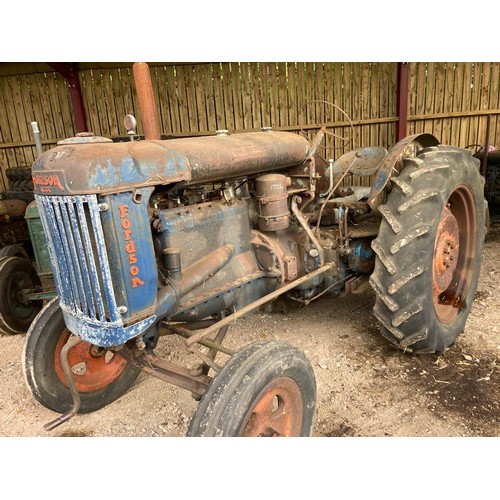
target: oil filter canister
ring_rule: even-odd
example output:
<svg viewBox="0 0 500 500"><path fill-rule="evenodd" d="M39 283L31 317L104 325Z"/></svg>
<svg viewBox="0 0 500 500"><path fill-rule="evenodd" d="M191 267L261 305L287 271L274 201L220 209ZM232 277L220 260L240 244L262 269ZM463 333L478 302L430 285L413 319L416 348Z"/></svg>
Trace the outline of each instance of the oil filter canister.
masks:
<svg viewBox="0 0 500 500"><path fill-rule="evenodd" d="M277 174L268 174L257 177L255 181L256 197L258 201L258 227L263 231L276 231L286 229L289 225L289 212L287 200L288 199L287 186L289 180L285 175Z"/></svg>

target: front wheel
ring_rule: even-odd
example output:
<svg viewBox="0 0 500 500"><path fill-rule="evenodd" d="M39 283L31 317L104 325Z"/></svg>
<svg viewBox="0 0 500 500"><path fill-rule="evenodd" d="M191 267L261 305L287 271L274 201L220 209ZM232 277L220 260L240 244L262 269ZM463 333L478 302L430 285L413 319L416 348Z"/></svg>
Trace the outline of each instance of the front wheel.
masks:
<svg viewBox="0 0 500 500"><path fill-rule="evenodd" d="M303 353L287 343L280 341L250 343L230 359L211 384L207 392L202 398L188 430L188 436L218 436L225 437L246 436L250 437L297 436L311 436L315 413L316 391L316 383L313 369Z"/></svg>
<svg viewBox="0 0 500 500"><path fill-rule="evenodd" d="M32 324L26 336L22 359L24 376L28 387L37 401L48 409L64 414L73 407L73 402L60 359L60 353L72 333L65 326L58 298L54 298L42 310ZM81 401L80 413L89 413L104 407L122 396L133 385L141 370L128 363L118 355L83 341L68 351L68 359Z"/></svg>
<svg viewBox="0 0 500 500"><path fill-rule="evenodd" d="M376 294L374 314L381 324L382 334L397 346L415 352L431 352L444 353L455 341L464 328L477 288L480 271L485 231L484 183L479 172L479 163L469 151L448 146L438 146L422 150L415 159L405 159L405 167L399 176L393 179L394 188L389 195L387 204L378 207L383 217L378 236L371 244L377 256L374 271L370 280Z"/></svg>

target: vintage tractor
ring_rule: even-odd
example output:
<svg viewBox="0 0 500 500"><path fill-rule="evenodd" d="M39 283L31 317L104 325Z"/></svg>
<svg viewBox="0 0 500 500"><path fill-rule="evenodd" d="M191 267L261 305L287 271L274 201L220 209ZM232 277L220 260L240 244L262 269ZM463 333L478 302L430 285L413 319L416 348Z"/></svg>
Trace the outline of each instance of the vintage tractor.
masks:
<svg viewBox="0 0 500 500"><path fill-rule="evenodd" d="M145 140L116 143L87 133L63 141L39 157L33 165L35 195L48 244L58 295L42 309L27 332L22 364L28 386L37 401L61 415L44 427L49 431L78 413L94 412L121 397L133 384L141 370L191 392L199 404L188 429L189 436L308 436L312 434L316 401L316 384L313 369L303 353L283 341L257 341L235 352L222 345L227 330L237 319L280 297L304 305L321 296L332 296L372 286L376 294L374 313L386 338L407 352L445 352L463 330L477 289L485 230L485 203L478 161L467 150L440 145L432 135L422 134L406 137L388 152L382 147L359 148L328 162L316 152L327 130L321 128L311 142L300 135L268 129L258 132L160 140L152 120L145 121ZM188 368L157 357L154 350L163 335L178 334L198 363ZM142 115L153 119L156 112L147 92L139 92ZM137 71L136 82L140 91L149 81ZM218 352L229 358L222 366L215 360Z"/></svg>

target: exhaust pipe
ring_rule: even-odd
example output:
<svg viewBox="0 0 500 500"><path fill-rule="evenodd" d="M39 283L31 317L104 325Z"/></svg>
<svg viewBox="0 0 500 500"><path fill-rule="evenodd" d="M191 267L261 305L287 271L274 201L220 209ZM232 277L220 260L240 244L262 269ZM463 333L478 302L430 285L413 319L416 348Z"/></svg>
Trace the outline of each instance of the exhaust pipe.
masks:
<svg viewBox="0 0 500 500"><path fill-rule="evenodd" d="M133 74L137 92L141 116L146 140L160 140L159 122L157 112L149 67L147 63L139 62L133 63Z"/></svg>

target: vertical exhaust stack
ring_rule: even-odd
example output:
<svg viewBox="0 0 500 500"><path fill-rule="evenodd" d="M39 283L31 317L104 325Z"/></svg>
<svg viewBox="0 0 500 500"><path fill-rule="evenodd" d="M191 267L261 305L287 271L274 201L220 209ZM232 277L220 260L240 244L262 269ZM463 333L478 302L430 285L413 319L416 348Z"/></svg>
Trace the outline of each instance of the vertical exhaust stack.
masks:
<svg viewBox="0 0 500 500"><path fill-rule="evenodd" d="M139 106L145 134L145 140L159 140L160 138L159 124L157 112L149 67L147 63L139 62L133 63L133 74L138 96Z"/></svg>

